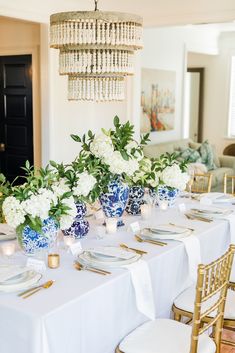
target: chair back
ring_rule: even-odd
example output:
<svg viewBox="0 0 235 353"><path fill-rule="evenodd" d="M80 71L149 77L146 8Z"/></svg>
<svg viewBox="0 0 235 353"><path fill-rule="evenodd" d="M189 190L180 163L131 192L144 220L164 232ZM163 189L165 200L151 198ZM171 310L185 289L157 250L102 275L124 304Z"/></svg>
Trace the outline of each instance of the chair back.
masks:
<svg viewBox="0 0 235 353"><path fill-rule="evenodd" d="M199 335L205 332L211 327L213 327L215 334L214 339L216 346L216 353L220 352L221 333L222 333L224 309L228 286L232 265L235 249L235 245L230 245L229 249L225 254L215 261L207 265L198 265L198 274L196 288L196 292L192 327L191 346L190 353L196 353L198 346L198 339ZM202 304L206 303L207 301L206 310L202 311Z"/></svg>
<svg viewBox="0 0 235 353"><path fill-rule="evenodd" d="M227 194L235 195L235 176L230 176L226 174L224 176L224 193Z"/></svg>
<svg viewBox="0 0 235 353"><path fill-rule="evenodd" d="M191 187L191 191L197 193L209 193L211 190L212 176L213 175L209 173L207 174L194 174L193 182Z"/></svg>

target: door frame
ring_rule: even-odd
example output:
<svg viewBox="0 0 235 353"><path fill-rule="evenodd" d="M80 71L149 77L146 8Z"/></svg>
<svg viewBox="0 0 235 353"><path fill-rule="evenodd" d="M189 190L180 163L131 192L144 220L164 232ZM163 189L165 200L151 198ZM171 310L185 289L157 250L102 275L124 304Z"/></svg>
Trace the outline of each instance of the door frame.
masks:
<svg viewBox="0 0 235 353"><path fill-rule="evenodd" d="M194 72L199 73L200 80L199 87L199 96L198 123L198 142L203 142L203 114L204 96L204 68L200 67L194 67L192 68L188 67L187 70L187 72Z"/></svg>
<svg viewBox="0 0 235 353"><path fill-rule="evenodd" d="M21 48L14 47L4 48L0 49L0 56L4 56L27 55L32 55L32 101L33 123L33 145L34 165L37 167L41 167L41 118L40 95L40 69L39 46L34 46L30 47L19 47Z"/></svg>

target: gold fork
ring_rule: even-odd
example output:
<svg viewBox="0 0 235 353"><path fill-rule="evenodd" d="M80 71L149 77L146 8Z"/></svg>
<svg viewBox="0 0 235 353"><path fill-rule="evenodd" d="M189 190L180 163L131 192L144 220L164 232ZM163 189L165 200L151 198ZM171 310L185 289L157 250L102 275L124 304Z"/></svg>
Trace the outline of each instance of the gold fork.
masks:
<svg viewBox="0 0 235 353"><path fill-rule="evenodd" d="M111 274L111 272L110 272L96 268L92 267L85 266L80 263L76 261L75 263L74 261L74 267L79 271L85 270L89 271L103 275Z"/></svg>
<svg viewBox="0 0 235 353"><path fill-rule="evenodd" d="M147 254L147 252L142 250L129 247L125 244L123 243L121 243L120 246L122 248L131 250L135 252L140 255Z"/></svg>
<svg viewBox="0 0 235 353"><path fill-rule="evenodd" d="M167 243L158 241L157 240L143 239L137 235L135 235L136 240L139 242L145 242L160 246L164 246L168 244Z"/></svg>
<svg viewBox="0 0 235 353"><path fill-rule="evenodd" d="M205 222L209 223L213 221L212 219L205 218L200 216L196 216L189 214L185 214L186 217L191 220L196 220Z"/></svg>
<svg viewBox="0 0 235 353"><path fill-rule="evenodd" d="M43 285L30 292L28 293L30 294L22 295L23 300L24 299L25 299L36 293L42 289L47 289L51 287L53 285L54 281L51 280L47 282Z"/></svg>

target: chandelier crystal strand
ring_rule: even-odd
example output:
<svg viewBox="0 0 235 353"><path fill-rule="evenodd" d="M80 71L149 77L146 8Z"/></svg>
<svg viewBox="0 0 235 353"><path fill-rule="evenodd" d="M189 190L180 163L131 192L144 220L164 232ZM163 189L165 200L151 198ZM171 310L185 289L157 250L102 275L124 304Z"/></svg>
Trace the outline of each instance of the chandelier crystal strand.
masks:
<svg viewBox="0 0 235 353"><path fill-rule="evenodd" d="M138 16L124 13L93 11L88 11L84 12L68 12L51 15L51 22L50 34L51 42L51 47L60 50L59 59L59 73L62 75L68 75L68 96L69 100L90 100L102 101L123 100L125 88L124 79L126 75L133 75L134 71L134 51L142 47L142 19Z"/></svg>

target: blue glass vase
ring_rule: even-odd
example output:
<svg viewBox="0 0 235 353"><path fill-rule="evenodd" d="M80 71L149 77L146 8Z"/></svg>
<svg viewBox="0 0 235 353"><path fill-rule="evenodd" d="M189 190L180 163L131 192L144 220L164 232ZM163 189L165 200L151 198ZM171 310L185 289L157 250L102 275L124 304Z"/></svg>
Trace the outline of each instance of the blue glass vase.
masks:
<svg viewBox="0 0 235 353"><path fill-rule="evenodd" d="M89 223L85 218L86 212L87 214L87 209L85 203L81 201L80 201L76 203L77 213L77 214L73 223L69 229L63 230L64 235L67 236L73 236L77 239L78 239L82 238L88 234L90 228Z"/></svg>
<svg viewBox="0 0 235 353"><path fill-rule="evenodd" d="M132 186L134 187L130 187L129 193L129 197L128 202L126 208L126 212L132 215L139 215L141 212L141 208L140 208L144 203L144 188L140 186Z"/></svg>
<svg viewBox="0 0 235 353"><path fill-rule="evenodd" d="M125 184L121 182L119 178L117 178L109 183L108 188L108 192L106 193L101 194L99 198L101 206L106 217L114 217L118 219L117 223L118 227L124 225L122 218L121 218L126 207L128 199L129 193L129 187Z"/></svg>
<svg viewBox="0 0 235 353"><path fill-rule="evenodd" d="M38 232L34 230L28 225L27 225L23 228L22 233L18 235L18 240L20 245L25 253L25 254L30 255L34 255L39 252L43 250L46 250L52 246L55 242L59 228L58 225L53 218L50 217L43 221L42 231Z"/></svg>

